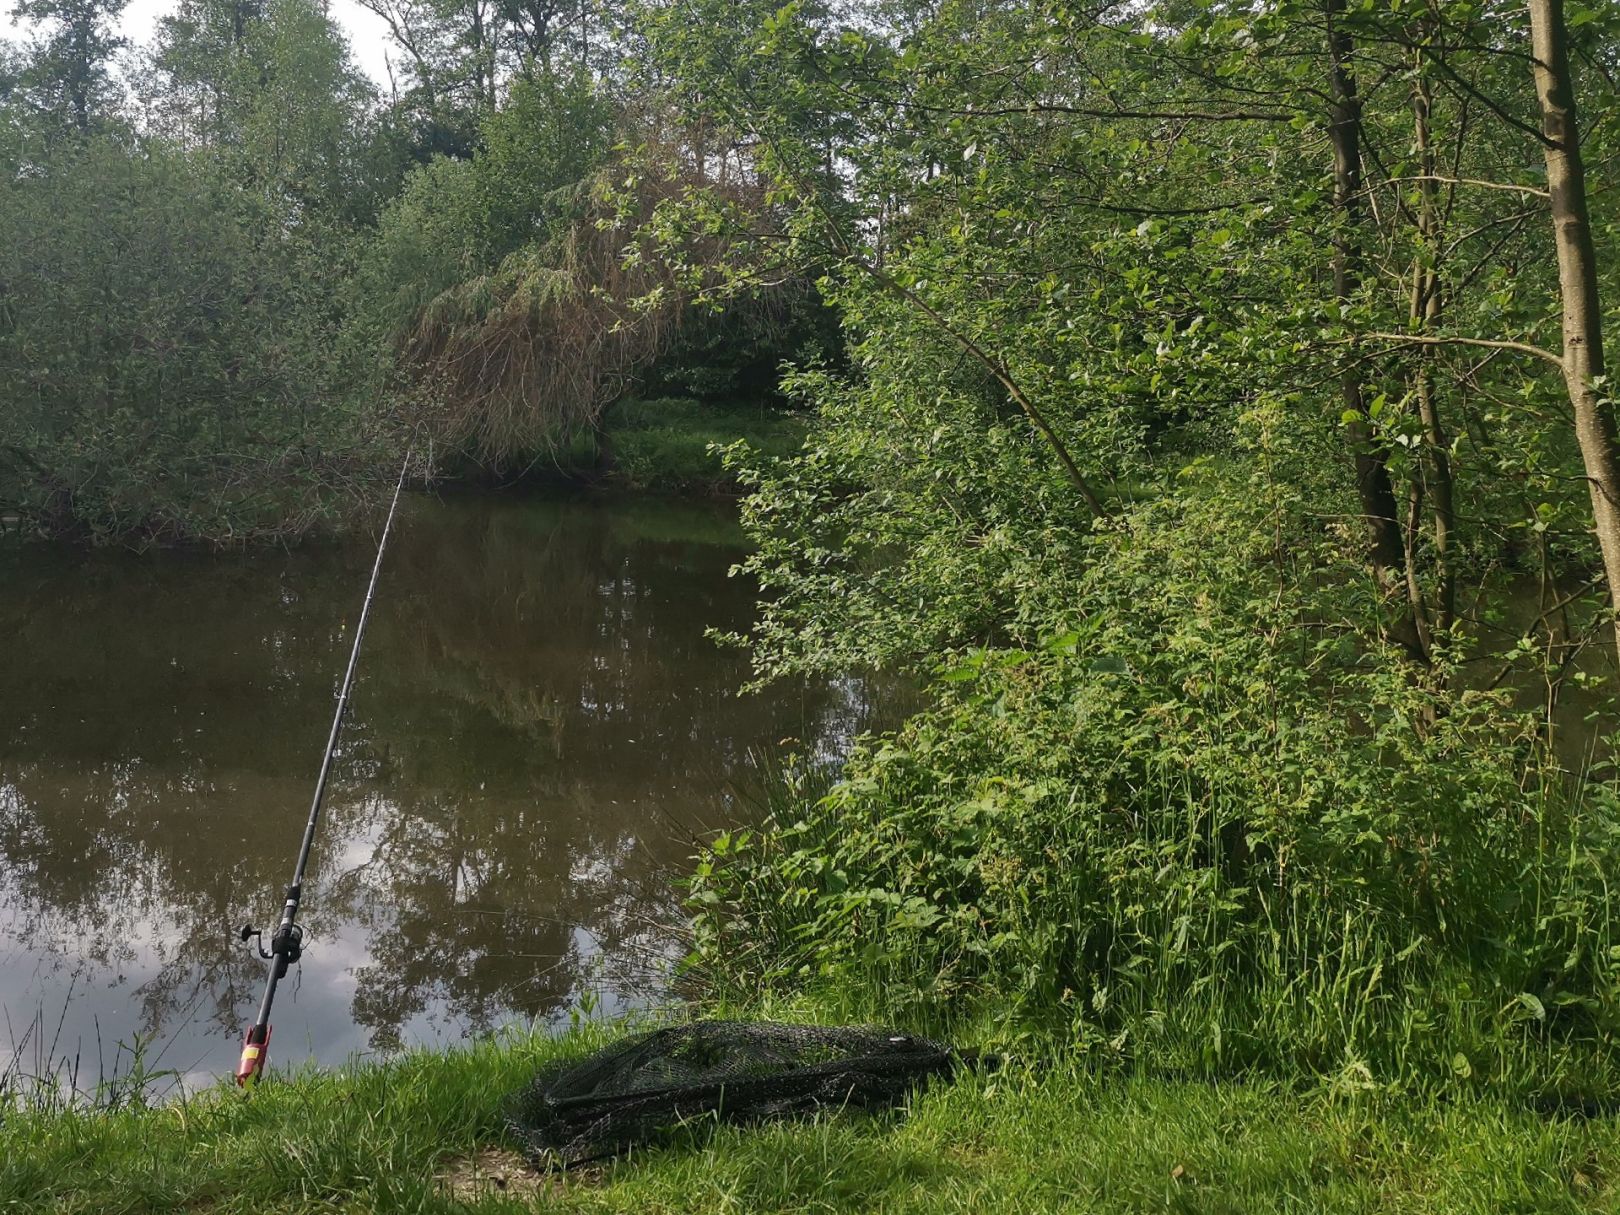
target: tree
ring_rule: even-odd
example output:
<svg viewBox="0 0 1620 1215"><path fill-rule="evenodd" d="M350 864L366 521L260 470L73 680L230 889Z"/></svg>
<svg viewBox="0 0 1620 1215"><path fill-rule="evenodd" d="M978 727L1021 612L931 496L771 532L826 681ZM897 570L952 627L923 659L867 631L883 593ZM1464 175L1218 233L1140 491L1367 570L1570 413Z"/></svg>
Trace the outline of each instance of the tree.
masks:
<svg viewBox="0 0 1620 1215"><path fill-rule="evenodd" d="M1531 0L1529 7L1535 84L1542 122L1542 145L1546 163L1549 213L1555 235L1562 320L1563 349L1560 364L1569 399L1591 499L1593 524L1599 543L1615 619L1616 637L1620 640L1620 464L1612 402L1603 395L1607 383L1597 257L1593 239L1569 49L1570 37L1562 0Z"/></svg>
<svg viewBox="0 0 1620 1215"><path fill-rule="evenodd" d="M1364 257L1361 251L1366 198L1363 177L1361 105L1351 64L1355 51L1353 36L1343 27L1344 0L1324 0L1330 86L1328 129L1333 148L1334 202L1343 215L1343 229L1334 243L1333 268L1335 296L1341 307L1350 307L1359 289ZM1344 407L1351 420L1345 429L1354 453L1357 489L1371 537L1370 559L1381 572L1401 569L1403 550L1393 487L1382 447L1368 428L1362 368L1351 362L1340 372Z"/></svg>
<svg viewBox="0 0 1620 1215"><path fill-rule="evenodd" d="M907 667L928 683L931 708L860 754L830 797L795 801L759 840L718 846L702 871L700 947L722 982L861 991L880 1007L1045 1025L1098 1056L1226 1073L1259 1064L1388 1079L1431 1074L1492 1021L1484 1009L1575 979L1597 1010L1616 989L1536 906L1563 882L1540 840L1606 866L1580 839L1607 781L1577 793L1550 745L1571 656L1609 631L1581 436L1543 337L1572 311L1545 219L1562 167L1546 169L1530 73L1558 67L1507 4L1208 3L867 6L832 17L795 6L751 20L708 0L651 4L651 58L723 146L765 177L774 206L760 216L683 196L658 218L671 235L732 225L735 285L774 265L817 266L851 345L848 369L803 366L788 381L818 419L798 458L732 457L754 490L744 509L765 601L748 643L761 678L870 664ZM1585 121L1612 150L1612 5L1581 8L1571 67L1602 115ZM1596 1062L1607 1053L1608 1013L1548 1013L1537 1039ZM1581 251L1567 209L1559 222L1586 287L1615 269L1607 250ZM1055 451L1054 435L1106 502L1101 521ZM1297 983L1324 961L1346 986L1320 1001ZM1571 896L1583 915L1603 913L1607 876ZM1613 224L1613 202L1597 194L1591 231ZM1599 410L1606 386L1580 379Z"/></svg>
<svg viewBox="0 0 1620 1215"><path fill-rule="evenodd" d="M6 386L0 417L0 499L46 533L137 545L193 539L221 542L299 535L363 505L366 491L388 475L370 461L386 442L349 388L338 297L343 263L333 246L296 239L274 201L237 183L215 166L166 148L134 156L112 140L94 136L35 171L0 182L0 375Z"/></svg>
<svg viewBox="0 0 1620 1215"><path fill-rule="evenodd" d="M372 161L374 89L353 64L340 31L312 0L186 0L174 14L161 19L146 89L154 131L175 144L214 156L237 179L269 193L284 205L311 209L321 216L363 220L375 216L379 194L392 186L374 180L376 171L397 179L398 169Z"/></svg>
<svg viewBox="0 0 1620 1215"><path fill-rule="evenodd" d="M17 88L36 112L48 117L60 127L85 135L104 120L118 92L109 70L113 57L127 42L113 31L128 0L17 0L10 12L13 20L35 23L39 27L31 42L28 59L18 77Z"/></svg>

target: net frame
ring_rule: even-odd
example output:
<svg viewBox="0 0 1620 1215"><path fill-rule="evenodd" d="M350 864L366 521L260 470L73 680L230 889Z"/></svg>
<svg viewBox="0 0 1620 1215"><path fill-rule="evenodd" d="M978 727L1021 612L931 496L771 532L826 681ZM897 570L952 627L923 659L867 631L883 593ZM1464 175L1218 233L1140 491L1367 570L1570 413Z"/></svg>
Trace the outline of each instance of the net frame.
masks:
<svg viewBox="0 0 1620 1215"><path fill-rule="evenodd" d="M921 1084L953 1073L961 1059L950 1047L927 1038L873 1026L824 1027L781 1023L706 1020L662 1028L614 1044L584 1059L547 1066L508 1102L507 1127L538 1167L564 1169L603 1160L656 1140L684 1125L703 1119L744 1124L806 1116L837 1109L881 1110L898 1106Z"/></svg>

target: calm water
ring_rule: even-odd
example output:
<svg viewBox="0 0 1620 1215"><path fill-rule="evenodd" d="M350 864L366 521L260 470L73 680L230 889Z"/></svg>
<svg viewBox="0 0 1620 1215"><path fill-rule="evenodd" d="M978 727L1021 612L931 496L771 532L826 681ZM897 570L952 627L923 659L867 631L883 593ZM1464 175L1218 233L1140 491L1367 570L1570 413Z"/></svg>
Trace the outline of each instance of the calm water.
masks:
<svg viewBox="0 0 1620 1215"><path fill-rule="evenodd" d="M705 640L705 629L747 625L754 587L726 575L742 541L726 509L658 501L414 499L392 542L305 900L306 957L278 993L273 1052L278 1065L457 1039L508 1023L555 1022L582 1005L619 1008L655 994L679 939L678 879L700 832L748 816L748 804L727 790L747 779L749 752L790 739L801 754L831 757L884 712L879 690L856 677L740 698L746 659ZM12 546L0 552L0 1060L33 1071L76 1056L82 1084L110 1068L118 1044L148 1039L147 1054L195 1083L231 1070L264 973L233 932L242 921L273 922L292 863L370 560L369 539L348 546L242 556L85 554Z"/></svg>

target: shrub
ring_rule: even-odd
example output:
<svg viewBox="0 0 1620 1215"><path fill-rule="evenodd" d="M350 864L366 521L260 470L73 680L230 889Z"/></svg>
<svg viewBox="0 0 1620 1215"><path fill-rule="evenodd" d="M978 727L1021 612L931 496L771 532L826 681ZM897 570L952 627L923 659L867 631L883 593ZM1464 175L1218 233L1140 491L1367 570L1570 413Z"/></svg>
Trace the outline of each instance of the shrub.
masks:
<svg viewBox="0 0 1620 1215"><path fill-rule="evenodd" d="M296 535L359 503L385 473L342 380L341 310L332 302L343 259L333 255L339 234L316 232L317 218L295 222L256 192L237 186L204 161L156 148L135 156L109 140L92 140L0 185L0 509L14 509L41 530L136 544L198 537L219 541Z"/></svg>
<svg viewBox="0 0 1620 1215"><path fill-rule="evenodd" d="M865 990L886 1015L992 1017L1008 1033L1055 1028L1098 1056L1211 1076L1260 1067L1360 1084L1461 1079L1510 1088L1611 1090L1616 1076L1606 1057L1620 1008L1607 895L1617 870L1615 787L1574 784L1542 755L1533 724L1497 693L1460 690L1456 672L1417 672L1396 649L1365 644L1341 623L1358 587L1309 549L1311 530L1257 485L1182 491L1076 542L1076 566L1064 576L1072 613L1036 646L969 649L937 674L938 705L859 751L831 793L778 813L762 832L719 840L694 879L698 972L719 983Z"/></svg>

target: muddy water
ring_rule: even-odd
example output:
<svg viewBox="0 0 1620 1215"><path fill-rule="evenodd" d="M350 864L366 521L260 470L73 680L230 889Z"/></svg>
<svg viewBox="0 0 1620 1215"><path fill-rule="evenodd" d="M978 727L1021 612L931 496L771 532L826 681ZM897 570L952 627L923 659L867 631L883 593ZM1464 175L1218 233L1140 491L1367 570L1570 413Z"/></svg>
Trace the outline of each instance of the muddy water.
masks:
<svg viewBox="0 0 1620 1215"><path fill-rule="evenodd" d="M740 698L746 659L705 639L705 630L747 625L754 587L727 574L742 540L726 509L654 501L471 498L411 501L393 540L306 893L307 956L278 995L272 1055L283 1065L449 1041L511 1023L559 1022L581 1008L611 1010L654 997L681 941L677 881L699 832L749 816L744 786L751 750L784 747L826 759L889 711L883 689L854 677ZM349 545L244 555L78 553L0 546L0 1071L77 1067L81 1086L109 1073L122 1049L141 1042L146 1061L197 1083L230 1070L264 973L233 933L242 921L270 922L289 874L370 560L366 536Z"/></svg>

